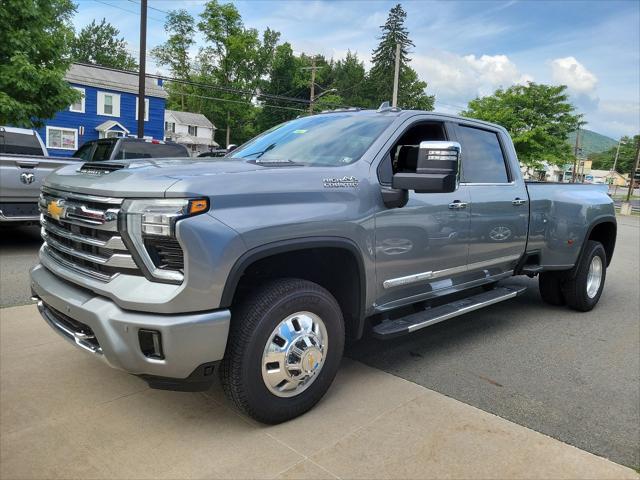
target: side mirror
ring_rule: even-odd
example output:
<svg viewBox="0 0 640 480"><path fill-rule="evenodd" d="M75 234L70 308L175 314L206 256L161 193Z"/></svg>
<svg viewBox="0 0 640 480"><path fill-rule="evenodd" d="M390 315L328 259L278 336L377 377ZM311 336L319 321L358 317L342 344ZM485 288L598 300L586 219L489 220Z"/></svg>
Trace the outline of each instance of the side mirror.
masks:
<svg viewBox="0 0 640 480"><path fill-rule="evenodd" d="M392 185L394 189L413 190L417 193L448 193L456 190L459 182L459 166L461 147L459 143L446 141L422 141L419 146L404 145L399 148L397 154L398 164L401 170L410 165L409 172L400 172L393 175ZM412 171L415 164L415 173Z"/></svg>
<svg viewBox="0 0 640 480"><path fill-rule="evenodd" d="M226 149L228 153L236 149L239 146L236 144L229 144Z"/></svg>

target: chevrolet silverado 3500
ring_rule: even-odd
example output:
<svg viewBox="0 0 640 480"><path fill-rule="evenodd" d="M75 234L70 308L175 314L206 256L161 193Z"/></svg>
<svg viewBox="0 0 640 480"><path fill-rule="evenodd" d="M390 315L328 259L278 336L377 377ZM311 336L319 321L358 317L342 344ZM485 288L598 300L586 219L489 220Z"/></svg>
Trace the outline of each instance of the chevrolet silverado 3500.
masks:
<svg viewBox="0 0 640 480"><path fill-rule="evenodd" d="M471 119L427 112L382 108L377 111L338 111L300 118L275 127L219 159L155 159L85 163L59 169L46 178L40 200L43 243L39 263L31 272L33 295L46 322L69 341L116 367L144 378L153 388L190 390L207 389L218 372L225 391L241 411L263 422L278 423L302 414L320 400L336 376L345 341L359 339L365 331L378 338L394 338L447 319L515 297L524 289L498 282L515 275L537 276L544 301L586 312L598 303L615 246L616 224L613 203L602 186L525 183L511 139L502 127Z"/></svg>

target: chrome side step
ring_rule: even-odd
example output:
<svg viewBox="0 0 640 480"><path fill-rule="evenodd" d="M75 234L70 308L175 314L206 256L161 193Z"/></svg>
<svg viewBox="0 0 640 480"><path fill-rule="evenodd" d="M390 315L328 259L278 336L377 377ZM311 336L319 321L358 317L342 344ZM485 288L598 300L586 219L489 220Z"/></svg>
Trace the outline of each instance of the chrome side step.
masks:
<svg viewBox="0 0 640 480"><path fill-rule="evenodd" d="M381 339L389 339L404 335L451 318L461 315L516 297L525 291L527 287L515 286L498 286L490 291L481 293L459 300L411 314L395 320L385 320L373 328L373 337Z"/></svg>

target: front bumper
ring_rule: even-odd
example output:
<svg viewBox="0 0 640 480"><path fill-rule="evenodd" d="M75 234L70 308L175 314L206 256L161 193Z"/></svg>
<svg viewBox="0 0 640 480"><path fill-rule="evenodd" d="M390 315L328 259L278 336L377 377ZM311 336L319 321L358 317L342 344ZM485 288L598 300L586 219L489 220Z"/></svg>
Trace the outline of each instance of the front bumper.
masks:
<svg viewBox="0 0 640 480"><path fill-rule="evenodd" d="M229 310L220 310L182 314L162 314L138 312L120 309L113 301L60 279L40 264L31 269L31 289L40 300L39 308L45 319L56 332L75 345L103 359L111 366L141 376L147 380L155 378L170 379L189 379L196 371L213 372L202 366L221 360L225 350L231 314ZM164 359L149 358L142 353L138 335L140 329L160 331ZM82 324L90 329L83 328Z"/></svg>

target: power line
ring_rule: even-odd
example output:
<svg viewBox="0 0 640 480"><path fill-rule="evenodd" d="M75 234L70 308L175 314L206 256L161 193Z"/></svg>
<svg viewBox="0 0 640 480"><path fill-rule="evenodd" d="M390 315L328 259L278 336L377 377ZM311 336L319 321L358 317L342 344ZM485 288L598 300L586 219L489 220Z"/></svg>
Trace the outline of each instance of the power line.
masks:
<svg viewBox="0 0 640 480"><path fill-rule="evenodd" d="M255 96L277 100L287 101L297 103L302 103L307 105L311 102L308 100L295 97L288 97L279 95L263 93L256 93L250 90L243 90L231 87L210 84L188 80L184 80L164 75L147 73L146 78L153 78L176 83L180 83L192 86L215 89L229 93L241 95L246 95L251 97ZM138 72L130 71L97 65L80 63L81 65L85 65L103 70L129 74L137 76ZM109 80L105 80L105 82L109 82Z"/></svg>
<svg viewBox="0 0 640 480"><path fill-rule="evenodd" d="M92 0L95 2L114 8L119 9L123 11L137 15L141 15L139 11L130 10L122 7L121 6L112 4L102 0ZM164 23L164 19L160 19L153 17L148 16L148 19Z"/></svg>
<svg viewBox="0 0 640 480"><path fill-rule="evenodd" d="M255 105L249 101L245 101L209 96L186 92L182 92L181 95L214 100L225 102L250 105ZM101 79L100 82L108 87L111 87L115 89L126 87L130 90L133 88L132 86L121 82L110 80ZM305 109L291 107L264 103L260 105L263 107L305 112ZM95 80L94 78L81 75L74 74L74 78L89 80Z"/></svg>
<svg viewBox="0 0 640 480"><path fill-rule="evenodd" d="M148 9L157 11L161 13L167 14L171 13L169 12L164 10L148 5L147 7ZM141 5L140 4L138 1L134 0L128 0L128 1L137 5Z"/></svg>

